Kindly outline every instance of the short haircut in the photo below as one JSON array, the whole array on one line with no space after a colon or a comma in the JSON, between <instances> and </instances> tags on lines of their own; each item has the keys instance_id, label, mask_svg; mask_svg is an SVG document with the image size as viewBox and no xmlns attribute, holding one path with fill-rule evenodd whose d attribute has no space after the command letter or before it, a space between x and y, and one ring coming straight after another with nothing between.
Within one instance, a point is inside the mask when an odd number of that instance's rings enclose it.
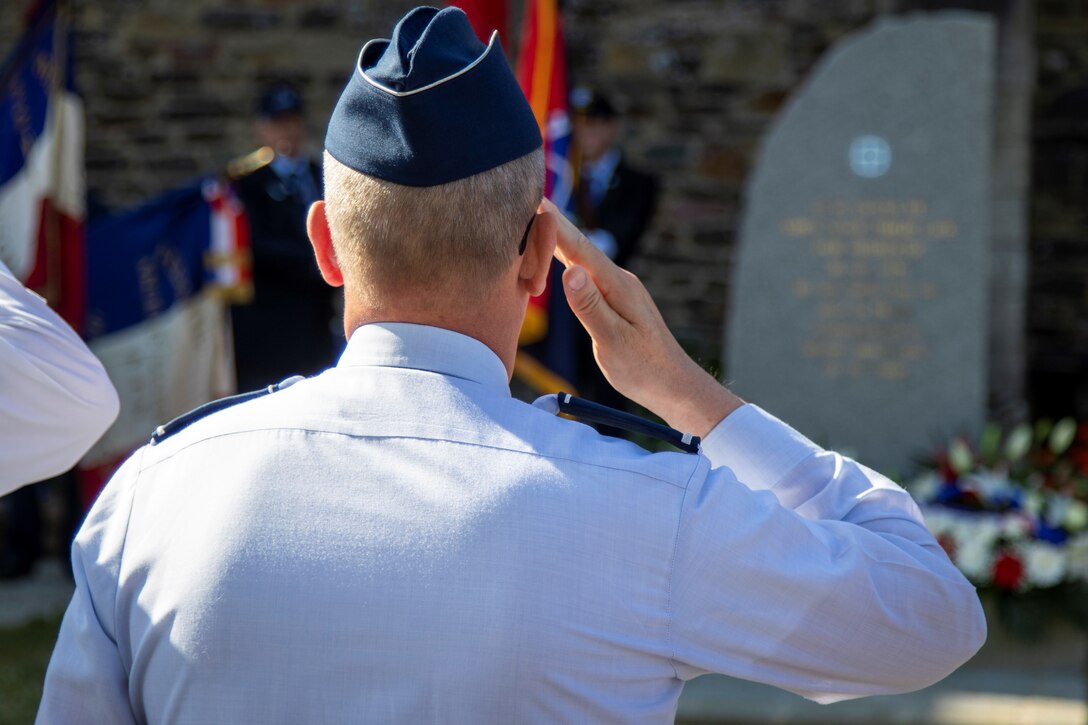
<instances>
[{"instance_id":1,"label":"short haircut","mask_svg":"<svg viewBox=\"0 0 1088 725\"><path fill-rule=\"evenodd\" d=\"M525 229L543 197L544 153L540 149L484 172L438 186L416 187L401 185L357 172L334 159L327 151L324 156L326 210L333 246L345 278L367 299L380 300L382 296L412 288L483 295L512 264Z\"/></svg>"}]
</instances>

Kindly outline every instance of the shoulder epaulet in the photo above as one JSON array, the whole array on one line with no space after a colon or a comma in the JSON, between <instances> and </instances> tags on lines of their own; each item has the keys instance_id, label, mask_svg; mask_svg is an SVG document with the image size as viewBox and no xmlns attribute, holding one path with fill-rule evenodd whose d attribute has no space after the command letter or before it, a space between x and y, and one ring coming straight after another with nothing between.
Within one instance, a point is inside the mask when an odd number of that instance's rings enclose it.
<instances>
[{"instance_id":1,"label":"shoulder epaulet","mask_svg":"<svg viewBox=\"0 0 1088 725\"><path fill-rule=\"evenodd\" d=\"M568 415L589 422L621 429L662 440L685 452L698 453L701 440L698 437L643 418L636 415L615 409L561 392L554 396L557 408L554 412Z\"/></svg>"},{"instance_id":2,"label":"shoulder epaulet","mask_svg":"<svg viewBox=\"0 0 1088 725\"><path fill-rule=\"evenodd\" d=\"M227 178L234 181L250 175L271 163L275 157L275 152L270 146L264 146L246 155L234 159L227 164L226 171Z\"/></svg>"},{"instance_id":3,"label":"shoulder epaulet","mask_svg":"<svg viewBox=\"0 0 1088 725\"><path fill-rule=\"evenodd\" d=\"M173 419L167 423L158 427L153 433L150 440L150 445L155 445L186 428L199 420L212 414L251 400L265 396L288 387L303 379L303 376L292 376L279 383L271 385L258 390L226 397L206 403Z\"/></svg>"}]
</instances>

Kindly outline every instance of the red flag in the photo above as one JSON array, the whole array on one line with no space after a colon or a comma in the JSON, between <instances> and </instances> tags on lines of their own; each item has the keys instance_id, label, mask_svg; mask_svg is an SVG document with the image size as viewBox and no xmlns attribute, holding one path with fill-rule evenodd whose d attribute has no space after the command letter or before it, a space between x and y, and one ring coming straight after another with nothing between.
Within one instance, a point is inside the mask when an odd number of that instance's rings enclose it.
<instances>
[{"instance_id":1,"label":"red flag","mask_svg":"<svg viewBox=\"0 0 1088 725\"><path fill-rule=\"evenodd\" d=\"M483 42L487 43L493 31L498 31L501 39L506 37L508 16L508 0L456 0L448 4L461 8L466 14L470 23L477 35Z\"/></svg>"},{"instance_id":2,"label":"red flag","mask_svg":"<svg viewBox=\"0 0 1088 725\"><path fill-rule=\"evenodd\" d=\"M566 55L562 23L557 0L527 0L525 12L517 70L518 81L530 104L545 140L546 152L560 138L569 137L569 121L564 129L561 123L557 128L550 125L558 118L569 118L568 111Z\"/></svg>"},{"instance_id":3,"label":"red flag","mask_svg":"<svg viewBox=\"0 0 1088 725\"><path fill-rule=\"evenodd\" d=\"M39 2L28 15L27 29L12 53L0 68L0 175L0 217L5 220L0 231L0 255L22 282L43 294L51 304L77 331L83 328L85 305L85 268L83 222L85 214L85 188L83 163L84 125L82 102L74 90L67 16L59 2Z\"/></svg>"},{"instance_id":4,"label":"red flag","mask_svg":"<svg viewBox=\"0 0 1088 725\"><path fill-rule=\"evenodd\" d=\"M528 100L539 125L544 142L546 169L545 194L562 211L569 212L573 199L573 173L570 162L571 123L569 110L566 53L562 20L557 0L527 0L517 70L518 81ZM559 278L558 270L554 270L544 294L531 300L521 337L523 345L542 341L541 360L551 372L569 380L574 378L576 360L572 343L577 324L561 296L551 300L553 289Z\"/></svg>"}]
</instances>

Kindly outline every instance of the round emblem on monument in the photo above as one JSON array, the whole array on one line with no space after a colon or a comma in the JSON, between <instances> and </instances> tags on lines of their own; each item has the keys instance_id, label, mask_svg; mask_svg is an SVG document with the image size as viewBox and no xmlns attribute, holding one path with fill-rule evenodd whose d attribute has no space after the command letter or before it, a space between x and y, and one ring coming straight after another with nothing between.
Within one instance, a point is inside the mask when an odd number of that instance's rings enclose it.
<instances>
[{"instance_id":1,"label":"round emblem on monument","mask_svg":"<svg viewBox=\"0 0 1088 725\"><path fill-rule=\"evenodd\" d=\"M865 135L855 138L851 143L848 154L850 166L854 173L865 178L876 178L885 175L891 166L892 156L891 147L884 138L874 135Z\"/></svg>"}]
</instances>

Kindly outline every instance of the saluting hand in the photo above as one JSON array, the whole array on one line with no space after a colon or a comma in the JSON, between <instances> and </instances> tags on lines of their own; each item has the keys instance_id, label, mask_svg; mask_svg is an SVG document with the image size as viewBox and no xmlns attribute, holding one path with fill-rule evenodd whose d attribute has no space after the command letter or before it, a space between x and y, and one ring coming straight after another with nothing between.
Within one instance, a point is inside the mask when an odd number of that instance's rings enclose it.
<instances>
[{"instance_id":1,"label":"saluting hand","mask_svg":"<svg viewBox=\"0 0 1088 725\"><path fill-rule=\"evenodd\" d=\"M563 277L564 291L571 309L592 338L595 359L606 378L621 394L651 410L679 430L705 436L719 421L742 405L743 401L731 393L697 365L683 350L669 330L651 297L637 276L617 266L599 250L550 201L544 200L539 211L554 217L557 230L556 256L566 267Z\"/></svg>"}]
</instances>

